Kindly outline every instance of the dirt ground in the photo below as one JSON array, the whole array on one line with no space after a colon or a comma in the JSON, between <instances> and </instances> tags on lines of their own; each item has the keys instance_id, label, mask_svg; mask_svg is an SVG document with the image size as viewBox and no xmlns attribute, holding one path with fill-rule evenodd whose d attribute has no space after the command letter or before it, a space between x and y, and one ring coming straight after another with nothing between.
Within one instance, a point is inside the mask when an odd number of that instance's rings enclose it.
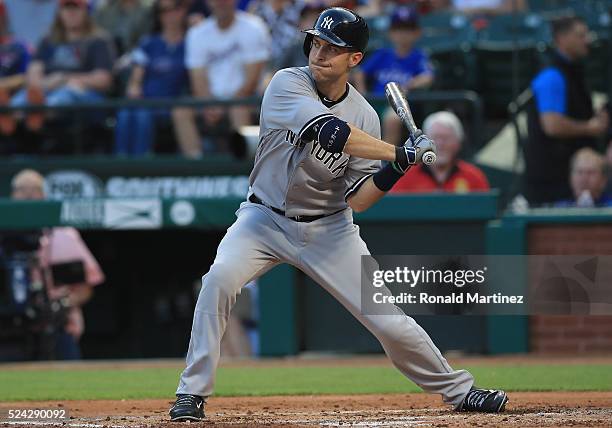
<instances>
[{"instance_id":1,"label":"dirt ground","mask_svg":"<svg viewBox=\"0 0 612 428\"><path fill-rule=\"evenodd\" d=\"M0 414L6 415L6 409L19 408L64 408L69 411L70 419L49 421L10 421L0 418L0 427L30 426L43 427L49 426L94 428L179 427L199 426L212 427L332 427L343 426L378 427L612 427L612 392L532 392L528 393L511 393L505 413L498 415L471 414L454 412L442 404L438 397L424 394L357 395L345 396L233 397L212 397L206 407L207 420L201 423L169 423L167 412L172 402L171 398L159 400L81 401L9 403L0 403ZM250 362L246 365L291 364L343 364L336 359L328 360L319 360ZM358 359L345 360L344 364L384 363L384 358ZM543 363L537 358L522 359L513 357L503 361L522 364ZM2 366L3 369L35 369L39 364ZM176 361L144 362L143 366L181 364ZM576 359L576 363L593 362L610 362L610 357L598 359ZM117 367L125 365L117 362L90 363L94 366ZM565 358L558 359L546 357L545 361L551 364L573 361ZM455 358L454 362L475 363L475 359L461 360ZM226 362L226 366L246 364L243 362ZM499 359L494 358L486 360L499 363ZM46 366L60 366L60 362Z\"/></svg>"},{"instance_id":2,"label":"dirt ground","mask_svg":"<svg viewBox=\"0 0 612 428\"><path fill-rule=\"evenodd\" d=\"M68 408L71 418L64 421L34 422L14 421L0 422L1 427L28 426L57 426L90 428L133 427L169 427L194 426L219 427L303 427L322 426L327 427L348 426L371 427L519 427L612 427L612 392L558 393L512 393L505 413L498 415L467 414L452 412L441 404L437 398L424 394L372 395L344 396L242 397L222 397L210 399L206 407L207 421L202 423L172 423L167 420L167 412L172 400L72 401L58 402L1 403L0 407L7 409L16 407L39 408Z\"/></svg>"}]
</instances>

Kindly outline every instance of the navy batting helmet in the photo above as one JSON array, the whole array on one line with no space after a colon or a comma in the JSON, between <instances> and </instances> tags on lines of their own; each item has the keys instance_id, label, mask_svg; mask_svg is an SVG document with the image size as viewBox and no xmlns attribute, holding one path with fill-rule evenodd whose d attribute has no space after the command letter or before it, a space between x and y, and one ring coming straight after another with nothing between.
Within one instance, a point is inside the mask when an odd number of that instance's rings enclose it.
<instances>
[{"instance_id":1,"label":"navy batting helmet","mask_svg":"<svg viewBox=\"0 0 612 428\"><path fill-rule=\"evenodd\" d=\"M320 14L315 24L314 28L303 30L306 34L303 47L304 53L308 58L311 46L314 35L332 44L343 47L351 48L361 52L365 51L369 37L369 32L367 24L363 18L351 10L339 7L333 7L325 10Z\"/></svg>"}]
</instances>

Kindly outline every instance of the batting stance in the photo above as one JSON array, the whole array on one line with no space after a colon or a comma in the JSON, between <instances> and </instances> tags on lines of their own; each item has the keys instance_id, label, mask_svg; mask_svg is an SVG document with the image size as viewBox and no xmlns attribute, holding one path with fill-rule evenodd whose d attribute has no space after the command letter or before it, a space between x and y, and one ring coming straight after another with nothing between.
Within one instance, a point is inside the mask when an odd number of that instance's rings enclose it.
<instances>
[{"instance_id":1,"label":"batting stance","mask_svg":"<svg viewBox=\"0 0 612 428\"><path fill-rule=\"evenodd\" d=\"M220 341L237 294L245 284L281 263L289 263L310 276L330 293L376 336L394 365L406 376L428 392L441 394L444 401L457 410L491 412L502 411L507 400L506 392L473 388L473 376L466 371L452 369L423 329L392 304L385 312L394 315L363 315L360 310L361 256L370 254L352 218L352 211L363 212L384 196L411 166L421 162L423 153L436 148L425 134L399 147L380 141L380 121L373 108L348 82L349 71L361 61L369 37L366 22L350 10L332 7L322 12L313 29L307 30L303 49L309 60L308 67L283 69L276 73L265 92L261 108L259 143L252 172L248 197L237 210L237 219L221 241L213 264L204 279L195 310L185 370L181 373L176 402L170 410L171 420L198 420L204 417L204 402L212 393L220 352Z\"/></svg>"}]
</instances>

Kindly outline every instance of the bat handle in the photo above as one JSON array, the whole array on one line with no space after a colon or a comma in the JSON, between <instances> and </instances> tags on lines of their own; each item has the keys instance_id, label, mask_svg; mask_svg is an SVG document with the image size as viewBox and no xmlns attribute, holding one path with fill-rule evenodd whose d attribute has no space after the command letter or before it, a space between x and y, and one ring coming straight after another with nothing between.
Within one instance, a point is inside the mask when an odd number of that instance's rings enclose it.
<instances>
[{"instance_id":1,"label":"bat handle","mask_svg":"<svg viewBox=\"0 0 612 428\"><path fill-rule=\"evenodd\" d=\"M419 137L422 135L423 135L423 131L421 129L415 128L412 131L411 127L406 124L408 128L410 131L410 137L413 142Z\"/></svg>"}]
</instances>

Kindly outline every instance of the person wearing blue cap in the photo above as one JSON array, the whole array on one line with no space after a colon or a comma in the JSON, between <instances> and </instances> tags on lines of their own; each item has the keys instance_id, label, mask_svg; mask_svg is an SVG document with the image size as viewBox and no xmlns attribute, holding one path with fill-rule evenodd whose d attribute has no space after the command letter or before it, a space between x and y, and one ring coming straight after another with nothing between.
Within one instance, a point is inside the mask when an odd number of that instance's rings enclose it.
<instances>
[{"instance_id":1,"label":"person wearing blue cap","mask_svg":"<svg viewBox=\"0 0 612 428\"><path fill-rule=\"evenodd\" d=\"M360 66L355 78L355 83L360 91L365 93L368 88L370 93L377 95L384 95L386 84L393 81L399 83L405 92L429 87L433 83L434 75L427 56L421 49L414 47L421 34L418 12L413 7L405 6L399 6L394 11L391 17L389 36L391 46L381 48L373 52ZM383 123L383 138L392 143L399 143L402 136L402 126L397 116L389 110L384 114Z\"/></svg>"}]
</instances>

